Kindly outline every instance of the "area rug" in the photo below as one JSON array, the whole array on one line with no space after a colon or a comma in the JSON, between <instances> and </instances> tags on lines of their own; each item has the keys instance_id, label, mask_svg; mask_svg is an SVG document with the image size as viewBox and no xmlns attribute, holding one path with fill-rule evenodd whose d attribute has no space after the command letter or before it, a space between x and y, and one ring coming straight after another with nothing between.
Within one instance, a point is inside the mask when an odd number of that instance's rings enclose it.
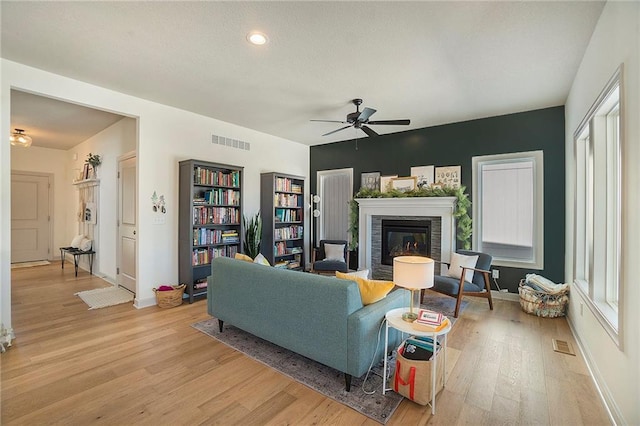
<instances>
[{"instance_id":1,"label":"area rug","mask_svg":"<svg viewBox=\"0 0 640 426\"><path fill-rule=\"evenodd\" d=\"M457 299L429 290L426 290L421 308L443 313L443 315L448 317L452 324L454 324L456 320L454 317L455 307ZM460 312L461 314L470 302L464 299L461 301Z\"/></svg>"},{"instance_id":2,"label":"area rug","mask_svg":"<svg viewBox=\"0 0 640 426\"><path fill-rule=\"evenodd\" d=\"M394 392L388 392L382 396L382 362L374 367L371 374L367 377L353 378L350 392L345 391L343 373L262 339L225 323L223 334L219 332L217 319L213 318L191 325L196 329L299 382L320 393L349 407L382 424L387 422L404 398ZM455 299L438 296L428 297L429 293L425 298L422 308L443 311L455 324L455 319L452 315L455 307ZM381 332L381 344L384 344L384 334ZM452 300L454 305L449 305ZM394 364L392 359L390 365Z\"/></svg>"},{"instance_id":3,"label":"area rug","mask_svg":"<svg viewBox=\"0 0 640 426\"><path fill-rule=\"evenodd\" d=\"M89 310L103 308L133 301L134 295L130 292L119 287L108 287L106 288L102 288L74 293L78 296L89 306Z\"/></svg>"},{"instance_id":4,"label":"area rug","mask_svg":"<svg viewBox=\"0 0 640 426\"><path fill-rule=\"evenodd\" d=\"M24 262L11 264L11 269L27 268L28 267L41 266L48 265L51 263L48 261L34 261L30 262Z\"/></svg>"}]
</instances>

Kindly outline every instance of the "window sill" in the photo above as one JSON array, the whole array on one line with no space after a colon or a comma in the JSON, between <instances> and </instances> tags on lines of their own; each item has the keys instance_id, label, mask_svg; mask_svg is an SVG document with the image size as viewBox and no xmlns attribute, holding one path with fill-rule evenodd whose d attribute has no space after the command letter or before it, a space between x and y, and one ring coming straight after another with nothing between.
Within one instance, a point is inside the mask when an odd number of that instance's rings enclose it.
<instances>
[{"instance_id":1,"label":"window sill","mask_svg":"<svg viewBox=\"0 0 640 426\"><path fill-rule=\"evenodd\" d=\"M498 266L515 268L526 269L543 270L544 266L543 262L523 262L510 260L506 259L502 259L494 257L492 261L492 266Z\"/></svg>"},{"instance_id":2,"label":"window sill","mask_svg":"<svg viewBox=\"0 0 640 426\"><path fill-rule=\"evenodd\" d=\"M590 298L588 292L588 285L585 281L575 280L572 289L577 291L581 296L587 306L597 320L621 351L622 349L622 343L620 339L618 317L618 311L616 311L604 302L595 301Z\"/></svg>"}]
</instances>

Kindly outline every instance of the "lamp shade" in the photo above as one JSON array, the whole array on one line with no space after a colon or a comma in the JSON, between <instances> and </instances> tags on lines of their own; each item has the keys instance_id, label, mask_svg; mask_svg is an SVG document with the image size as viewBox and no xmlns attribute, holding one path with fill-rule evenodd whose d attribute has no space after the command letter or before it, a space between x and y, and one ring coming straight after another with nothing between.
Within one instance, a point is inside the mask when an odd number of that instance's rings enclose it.
<instances>
[{"instance_id":1,"label":"lamp shade","mask_svg":"<svg viewBox=\"0 0 640 426\"><path fill-rule=\"evenodd\" d=\"M17 129L17 127L10 137L10 145L24 147L26 148L32 145L32 138L26 135L22 129Z\"/></svg>"},{"instance_id":2,"label":"lamp shade","mask_svg":"<svg viewBox=\"0 0 640 426\"><path fill-rule=\"evenodd\" d=\"M434 283L434 261L430 258L418 256L399 256L394 258L393 263L393 282L398 286L409 289L424 289L433 287Z\"/></svg>"}]
</instances>

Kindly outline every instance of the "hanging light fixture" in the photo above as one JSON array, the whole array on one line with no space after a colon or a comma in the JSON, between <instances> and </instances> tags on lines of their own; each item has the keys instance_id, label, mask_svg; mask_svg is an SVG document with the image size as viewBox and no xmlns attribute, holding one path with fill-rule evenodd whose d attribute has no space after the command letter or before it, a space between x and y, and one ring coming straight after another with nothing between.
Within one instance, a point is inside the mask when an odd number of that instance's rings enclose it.
<instances>
[{"instance_id":1,"label":"hanging light fixture","mask_svg":"<svg viewBox=\"0 0 640 426\"><path fill-rule=\"evenodd\" d=\"M32 142L32 138L25 134L23 129L16 128L14 132L10 135L10 141L11 145L24 147L25 148L31 146Z\"/></svg>"}]
</instances>

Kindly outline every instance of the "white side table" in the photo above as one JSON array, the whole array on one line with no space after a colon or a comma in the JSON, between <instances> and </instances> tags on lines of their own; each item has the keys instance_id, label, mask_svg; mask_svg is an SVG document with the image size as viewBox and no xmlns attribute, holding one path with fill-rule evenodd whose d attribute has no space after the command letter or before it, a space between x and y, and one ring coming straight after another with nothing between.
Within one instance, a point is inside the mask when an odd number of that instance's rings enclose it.
<instances>
[{"instance_id":1,"label":"white side table","mask_svg":"<svg viewBox=\"0 0 640 426\"><path fill-rule=\"evenodd\" d=\"M383 385L383 396L387 390L393 390L387 387L387 371L388 335L389 327L393 328L405 334L409 334L417 336L423 336L432 337L434 342L434 347L436 347L437 336L444 335L444 339L442 343L443 367L443 384L446 383L446 359L447 335L451 328L451 322L449 321L448 325L442 329L434 332L430 331L419 330L413 327L412 323L402 320L402 313L409 311L409 307L399 308L388 311L385 316L385 341ZM431 384L432 388L431 393L432 397L431 405L432 409L432 414L435 414L435 407L436 393L435 391L437 378L436 375L436 369L438 356L434 356L432 364Z\"/></svg>"}]
</instances>

